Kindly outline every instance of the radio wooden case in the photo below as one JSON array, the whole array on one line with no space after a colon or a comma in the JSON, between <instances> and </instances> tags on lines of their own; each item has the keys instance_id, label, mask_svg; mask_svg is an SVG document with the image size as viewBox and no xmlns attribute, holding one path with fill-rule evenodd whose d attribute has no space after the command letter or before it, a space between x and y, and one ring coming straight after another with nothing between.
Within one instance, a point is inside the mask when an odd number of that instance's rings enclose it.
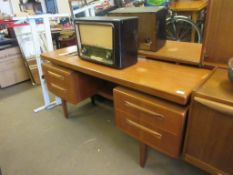
<instances>
[{"instance_id":1,"label":"radio wooden case","mask_svg":"<svg viewBox=\"0 0 233 175\"><path fill-rule=\"evenodd\" d=\"M78 51L80 58L89 61L106 65L112 67L120 69L131 65L137 63L137 47L138 21L137 17L86 17L82 18L78 18L75 22L76 30L78 45Z\"/></svg>"},{"instance_id":2,"label":"radio wooden case","mask_svg":"<svg viewBox=\"0 0 233 175\"><path fill-rule=\"evenodd\" d=\"M108 16L137 16L139 19L139 24L138 28L139 32L139 49L145 50L156 51L162 47L165 44L166 40L166 33L165 26L167 10L165 7L139 7L141 8L135 7L132 7L128 8L120 8L110 12Z\"/></svg>"}]
</instances>

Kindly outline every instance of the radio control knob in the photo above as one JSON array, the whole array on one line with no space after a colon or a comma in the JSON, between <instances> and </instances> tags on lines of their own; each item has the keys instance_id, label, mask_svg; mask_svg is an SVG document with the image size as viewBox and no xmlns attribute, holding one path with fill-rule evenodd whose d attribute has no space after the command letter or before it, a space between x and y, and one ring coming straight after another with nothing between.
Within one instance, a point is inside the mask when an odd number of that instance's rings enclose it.
<instances>
[{"instance_id":1,"label":"radio control knob","mask_svg":"<svg viewBox=\"0 0 233 175\"><path fill-rule=\"evenodd\" d=\"M111 52L107 52L106 55L106 59L109 59L107 60L111 59L112 55Z\"/></svg>"},{"instance_id":2,"label":"radio control knob","mask_svg":"<svg viewBox=\"0 0 233 175\"><path fill-rule=\"evenodd\" d=\"M84 47L84 49L83 47L81 51L82 53L83 54L87 54L88 50Z\"/></svg>"}]
</instances>

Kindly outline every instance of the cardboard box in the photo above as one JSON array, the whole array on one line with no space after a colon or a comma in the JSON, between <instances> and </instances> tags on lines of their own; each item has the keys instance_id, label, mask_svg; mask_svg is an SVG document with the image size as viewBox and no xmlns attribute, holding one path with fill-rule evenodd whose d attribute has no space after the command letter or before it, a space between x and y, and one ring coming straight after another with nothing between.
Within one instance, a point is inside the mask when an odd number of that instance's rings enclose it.
<instances>
[{"instance_id":1,"label":"cardboard box","mask_svg":"<svg viewBox=\"0 0 233 175\"><path fill-rule=\"evenodd\" d=\"M30 68L30 70L34 79L34 81L36 85L40 85L41 83L40 82L38 68L36 67L32 68Z\"/></svg>"},{"instance_id":2,"label":"cardboard box","mask_svg":"<svg viewBox=\"0 0 233 175\"><path fill-rule=\"evenodd\" d=\"M27 62L31 75L33 79L33 82L37 85L41 84L40 83L40 81L38 69L36 61L36 59L34 58L30 59L28 59Z\"/></svg>"},{"instance_id":3,"label":"cardboard box","mask_svg":"<svg viewBox=\"0 0 233 175\"><path fill-rule=\"evenodd\" d=\"M15 84L29 79L29 77L24 64L24 60L21 53L20 49L18 47L15 47L11 48L0 51L0 87L2 88L10 86Z\"/></svg>"}]
</instances>

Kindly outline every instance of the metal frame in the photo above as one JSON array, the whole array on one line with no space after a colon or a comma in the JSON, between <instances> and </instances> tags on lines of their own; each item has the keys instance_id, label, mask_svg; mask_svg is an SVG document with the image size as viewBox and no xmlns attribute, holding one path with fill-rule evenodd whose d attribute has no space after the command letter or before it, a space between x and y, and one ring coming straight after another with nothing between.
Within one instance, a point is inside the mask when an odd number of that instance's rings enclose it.
<instances>
[{"instance_id":1,"label":"metal frame","mask_svg":"<svg viewBox=\"0 0 233 175\"><path fill-rule=\"evenodd\" d=\"M60 98L59 97L55 97L55 101L51 101L51 100L49 96L49 91L48 91L45 79L44 80L43 75L42 64L43 62L40 57L41 52L40 47L38 40L38 36L36 28L36 19L43 18L43 20L45 28L45 32L47 41L47 47L48 51L53 51L53 44L52 40L51 31L49 20L50 18L61 17L69 17L69 15L67 14L59 14L57 15L41 15L22 17L14 17L13 20L26 21L28 21L30 25L33 41L34 46L35 50L36 60L38 68L40 81L41 81L41 86L44 103L44 105L35 109L34 108L34 112L39 112L45 109L50 109L62 103Z\"/></svg>"}]
</instances>

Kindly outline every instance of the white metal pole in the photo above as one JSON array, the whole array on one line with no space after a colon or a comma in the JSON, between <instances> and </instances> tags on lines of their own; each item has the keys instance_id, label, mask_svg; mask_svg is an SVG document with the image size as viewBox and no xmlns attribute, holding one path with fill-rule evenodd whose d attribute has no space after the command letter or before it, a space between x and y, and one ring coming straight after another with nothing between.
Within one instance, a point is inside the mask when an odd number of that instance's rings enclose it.
<instances>
[{"instance_id":1,"label":"white metal pole","mask_svg":"<svg viewBox=\"0 0 233 175\"><path fill-rule=\"evenodd\" d=\"M95 10L93 6L90 10L91 16L95 16Z\"/></svg>"},{"instance_id":2,"label":"white metal pole","mask_svg":"<svg viewBox=\"0 0 233 175\"><path fill-rule=\"evenodd\" d=\"M47 50L49 51L53 51L53 45L50 26L49 19L53 17L66 17L69 15L65 14L60 14L56 15L42 15L23 17L15 17L12 19L17 20L28 20L31 28L32 37L33 39L33 43L35 51L36 60L38 68L39 76L41 84L43 98L44 102L44 106L42 106L36 109L34 109L34 112L38 112L45 109L50 109L62 103L60 98L56 96L55 99L54 103L50 101L49 92L47 88L46 82L44 78L43 79L42 61L40 57L41 51L39 39L39 35L37 29L36 23L36 19L38 19L43 18L44 22L44 26L46 38L46 42Z\"/></svg>"},{"instance_id":3,"label":"white metal pole","mask_svg":"<svg viewBox=\"0 0 233 175\"><path fill-rule=\"evenodd\" d=\"M90 15L88 7L85 11L85 16L87 17L91 16Z\"/></svg>"},{"instance_id":4,"label":"white metal pole","mask_svg":"<svg viewBox=\"0 0 233 175\"><path fill-rule=\"evenodd\" d=\"M48 51L52 51L54 50L53 45L52 37L51 32L50 22L49 21L49 17L45 17L44 20L45 31L47 42L47 47ZM58 105L62 103L61 98L56 96L55 99L55 103ZM46 82L44 82L46 87L47 87ZM48 93L48 89L46 92Z\"/></svg>"},{"instance_id":5,"label":"white metal pole","mask_svg":"<svg viewBox=\"0 0 233 175\"><path fill-rule=\"evenodd\" d=\"M43 18L43 19L45 30L46 37L47 47L48 51L53 51L54 50L53 45L52 37L51 34L51 30L50 26L49 19L50 18L47 17Z\"/></svg>"},{"instance_id":6,"label":"white metal pole","mask_svg":"<svg viewBox=\"0 0 233 175\"><path fill-rule=\"evenodd\" d=\"M29 22L31 27L31 31L33 40L33 43L35 51L36 60L39 74L39 78L41 83L42 93L44 101L44 107L39 108L34 110L36 112L37 112L49 106L50 102L50 98L48 92L47 86L45 85L45 81L42 77L41 75L43 75L42 66L41 68L42 63L40 57L41 52L40 48L39 39L36 26L36 19L30 19Z\"/></svg>"}]
</instances>

